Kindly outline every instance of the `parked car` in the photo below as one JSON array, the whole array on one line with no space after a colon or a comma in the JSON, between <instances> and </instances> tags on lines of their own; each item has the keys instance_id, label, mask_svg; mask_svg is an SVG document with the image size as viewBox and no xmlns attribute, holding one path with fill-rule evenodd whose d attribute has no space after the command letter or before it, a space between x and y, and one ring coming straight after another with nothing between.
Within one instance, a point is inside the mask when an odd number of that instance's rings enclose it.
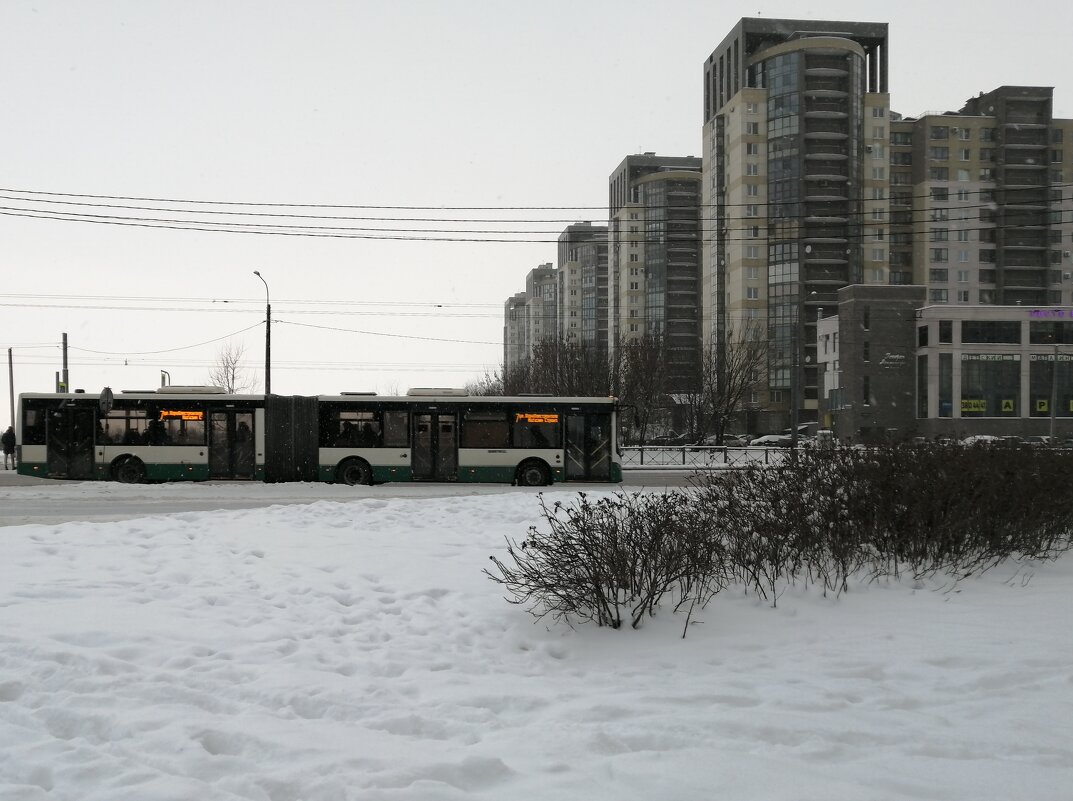
<instances>
[{"instance_id":1,"label":"parked car","mask_svg":"<svg viewBox=\"0 0 1073 801\"><path fill-rule=\"evenodd\" d=\"M1039 436L1027 436L1022 438L1022 444L1037 447L1053 447L1057 443L1049 436L1041 435Z\"/></svg>"},{"instance_id":2,"label":"parked car","mask_svg":"<svg viewBox=\"0 0 1073 801\"><path fill-rule=\"evenodd\" d=\"M759 436L749 442L749 446L772 447L790 447L792 443L792 439L790 435L786 434L771 434Z\"/></svg>"},{"instance_id":3,"label":"parked car","mask_svg":"<svg viewBox=\"0 0 1073 801\"><path fill-rule=\"evenodd\" d=\"M650 438L646 444L650 446L680 446L686 444L686 436L683 434L671 433Z\"/></svg>"}]
</instances>

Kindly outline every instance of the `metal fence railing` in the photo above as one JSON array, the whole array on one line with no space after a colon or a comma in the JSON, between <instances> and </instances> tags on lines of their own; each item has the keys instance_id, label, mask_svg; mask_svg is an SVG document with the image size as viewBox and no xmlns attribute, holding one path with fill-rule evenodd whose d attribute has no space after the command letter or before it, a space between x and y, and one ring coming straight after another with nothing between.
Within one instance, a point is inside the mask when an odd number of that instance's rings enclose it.
<instances>
[{"instance_id":1,"label":"metal fence railing","mask_svg":"<svg viewBox=\"0 0 1073 801\"><path fill-rule=\"evenodd\" d=\"M687 445L683 446L628 446L620 448L623 469L660 468L697 469L715 469L730 468L747 464L776 465L789 456L790 448L709 446Z\"/></svg>"}]
</instances>

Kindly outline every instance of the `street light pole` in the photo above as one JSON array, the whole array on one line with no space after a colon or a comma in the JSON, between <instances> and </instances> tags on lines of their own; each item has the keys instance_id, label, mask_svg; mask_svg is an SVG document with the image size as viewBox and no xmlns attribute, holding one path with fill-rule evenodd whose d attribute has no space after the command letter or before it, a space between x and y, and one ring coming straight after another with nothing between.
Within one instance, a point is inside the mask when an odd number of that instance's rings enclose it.
<instances>
[{"instance_id":1,"label":"street light pole","mask_svg":"<svg viewBox=\"0 0 1073 801\"><path fill-rule=\"evenodd\" d=\"M265 395L271 394L271 316L271 311L269 287L266 281L258 270L252 272L264 283L266 291L266 322L265 345Z\"/></svg>"}]
</instances>

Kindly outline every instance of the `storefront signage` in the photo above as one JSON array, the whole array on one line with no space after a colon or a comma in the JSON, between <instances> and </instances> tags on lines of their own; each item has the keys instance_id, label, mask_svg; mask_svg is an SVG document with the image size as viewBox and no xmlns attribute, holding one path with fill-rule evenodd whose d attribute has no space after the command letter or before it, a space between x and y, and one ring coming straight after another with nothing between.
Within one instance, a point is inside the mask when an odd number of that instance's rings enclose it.
<instances>
[{"instance_id":1,"label":"storefront signage","mask_svg":"<svg viewBox=\"0 0 1073 801\"><path fill-rule=\"evenodd\" d=\"M994 362L1010 361L1015 362L1020 361L1020 354L998 354L976 353L962 353L961 358L962 361L996 361Z\"/></svg>"},{"instance_id":2,"label":"storefront signage","mask_svg":"<svg viewBox=\"0 0 1073 801\"><path fill-rule=\"evenodd\" d=\"M1049 308L1033 309L1029 311L1029 317L1033 319L1073 319L1073 309Z\"/></svg>"},{"instance_id":3,"label":"storefront signage","mask_svg":"<svg viewBox=\"0 0 1073 801\"><path fill-rule=\"evenodd\" d=\"M961 410L964 414L966 412L975 413L985 413L987 410L987 401L983 399L963 399L961 402Z\"/></svg>"}]
</instances>

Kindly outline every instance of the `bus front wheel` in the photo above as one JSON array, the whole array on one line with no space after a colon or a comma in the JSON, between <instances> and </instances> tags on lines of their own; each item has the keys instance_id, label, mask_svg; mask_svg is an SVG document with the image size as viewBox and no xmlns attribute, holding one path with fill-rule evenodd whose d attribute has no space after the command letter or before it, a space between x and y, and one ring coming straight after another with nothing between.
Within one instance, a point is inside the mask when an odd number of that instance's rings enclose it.
<instances>
[{"instance_id":1,"label":"bus front wheel","mask_svg":"<svg viewBox=\"0 0 1073 801\"><path fill-rule=\"evenodd\" d=\"M535 460L531 460L522 463L518 468L517 473L517 484L520 486L544 486L551 483L551 476L548 467L542 462Z\"/></svg>"},{"instance_id":2,"label":"bus front wheel","mask_svg":"<svg viewBox=\"0 0 1073 801\"><path fill-rule=\"evenodd\" d=\"M337 470L337 475L340 482L351 486L358 485L372 485L372 474L370 466L364 460L354 459L350 459L340 464Z\"/></svg>"},{"instance_id":3,"label":"bus front wheel","mask_svg":"<svg viewBox=\"0 0 1073 801\"><path fill-rule=\"evenodd\" d=\"M112 465L112 471L114 479L121 483L133 484L140 483L145 480L145 467L141 460L135 457L130 457Z\"/></svg>"}]
</instances>

